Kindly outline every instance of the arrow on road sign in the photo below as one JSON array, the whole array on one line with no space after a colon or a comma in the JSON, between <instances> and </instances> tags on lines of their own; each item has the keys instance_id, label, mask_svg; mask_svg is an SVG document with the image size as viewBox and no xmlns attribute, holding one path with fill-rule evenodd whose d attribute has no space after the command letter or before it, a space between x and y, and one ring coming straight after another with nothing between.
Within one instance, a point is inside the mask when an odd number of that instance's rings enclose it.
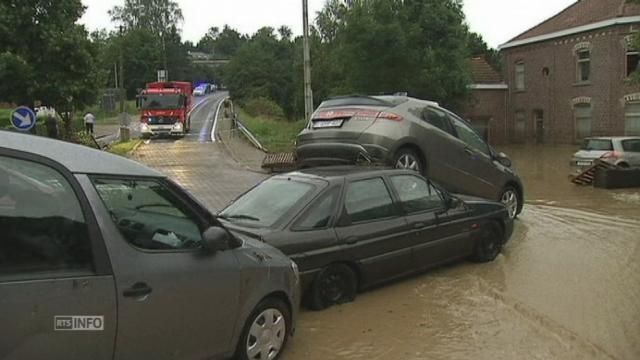
<instances>
[{"instance_id":1,"label":"arrow on road sign","mask_svg":"<svg viewBox=\"0 0 640 360\"><path fill-rule=\"evenodd\" d=\"M14 110L11 115L11 120L12 124L16 129L20 130L27 131L34 127L36 123L36 114L30 108L22 106L24 107L19 107Z\"/></svg>"}]
</instances>

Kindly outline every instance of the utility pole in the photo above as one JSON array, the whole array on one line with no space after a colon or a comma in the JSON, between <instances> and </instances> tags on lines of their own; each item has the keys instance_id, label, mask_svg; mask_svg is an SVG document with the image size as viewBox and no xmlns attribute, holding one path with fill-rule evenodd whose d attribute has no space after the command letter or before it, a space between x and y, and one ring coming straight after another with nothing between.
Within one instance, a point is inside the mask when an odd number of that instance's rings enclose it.
<instances>
[{"instance_id":1,"label":"utility pole","mask_svg":"<svg viewBox=\"0 0 640 360\"><path fill-rule=\"evenodd\" d=\"M309 31L308 6L308 0L302 0L303 10L303 34L304 80L305 115L305 120L310 121L314 109L313 102L313 96L311 84L311 65L310 54Z\"/></svg>"},{"instance_id":2,"label":"utility pole","mask_svg":"<svg viewBox=\"0 0 640 360\"><path fill-rule=\"evenodd\" d=\"M124 84L124 63L123 65L124 59L123 49L124 33L123 28L121 25L119 28L120 37L119 56L120 69L119 72L119 86L121 87L120 92L120 112L121 114L125 112L126 90Z\"/></svg>"}]
</instances>

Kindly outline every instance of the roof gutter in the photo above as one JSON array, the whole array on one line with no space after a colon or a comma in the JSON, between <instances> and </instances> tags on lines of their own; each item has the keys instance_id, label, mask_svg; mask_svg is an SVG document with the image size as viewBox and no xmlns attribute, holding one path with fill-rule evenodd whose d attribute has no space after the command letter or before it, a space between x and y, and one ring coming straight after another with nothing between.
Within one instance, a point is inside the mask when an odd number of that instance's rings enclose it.
<instances>
[{"instance_id":1,"label":"roof gutter","mask_svg":"<svg viewBox=\"0 0 640 360\"><path fill-rule=\"evenodd\" d=\"M498 47L499 50L503 50L549 40L595 30L612 26L640 23L640 16L632 16L628 17L624 17L606 20L590 24L567 29L547 34L510 42L503 44Z\"/></svg>"}]
</instances>

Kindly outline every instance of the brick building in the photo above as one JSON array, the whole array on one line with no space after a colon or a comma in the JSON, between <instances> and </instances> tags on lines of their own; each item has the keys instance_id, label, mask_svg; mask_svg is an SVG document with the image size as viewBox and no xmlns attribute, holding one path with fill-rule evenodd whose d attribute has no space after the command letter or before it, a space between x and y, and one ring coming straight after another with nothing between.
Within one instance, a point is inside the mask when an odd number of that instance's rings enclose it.
<instances>
[{"instance_id":1,"label":"brick building","mask_svg":"<svg viewBox=\"0 0 640 360\"><path fill-rule=\"evenodd\" d=\"M640 135L640 86L629 83L629 75L638 68L640 56L629 47L631 35L640 29L640 6L626 4L626 0L580 0L555 16L520 35L500 47L503 56L505 73L508 83L506 134L508 139L515 142L560 143L573 143L587 136L610 135Z\"/></svg>"},{"instance_id":2,"label":"brick building","mask_svg":"<svg viewBox=\"0 0 640 360\"><path fill-rule=\"evenodd\" d=\"M482 58L472 58L470 62L471 73L473 82L470 86L471 92L471 98L466 107L462 110L462 114L471 122L473 126L483 137L486 140L493 144L497 144L504 143L509 141L509 136L507 122L508 115L506 111L508 100L508 87L500 73L492 67Z\"/></svg>"}]
</instances>

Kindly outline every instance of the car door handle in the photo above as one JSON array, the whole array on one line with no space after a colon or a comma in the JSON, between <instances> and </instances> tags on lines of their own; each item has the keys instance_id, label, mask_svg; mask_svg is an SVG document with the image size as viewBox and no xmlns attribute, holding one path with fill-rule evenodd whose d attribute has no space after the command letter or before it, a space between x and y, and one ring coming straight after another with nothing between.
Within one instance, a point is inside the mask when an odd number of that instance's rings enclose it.
<instances>
[{"instance_id":1,"label":"car door handle","mask_svg":"<svg viewBox=\"0 0 640 360\"><path fill-rule=\"evenodd\" d=\"M346 244L351 245L352 245L358 242L359 238L358 236L350 236L345 239Z\"/></svg>"},{"instance_id":2,"label":"car door handle","mask_svg":"<svg viewBox=\"0 0 640 360\"><path fill-rule=\"evenodd\" d=\"M465 148L464 151L467 155L472 156L476 155L475 154L474 151L469 148Z\"/></svg>"},{"instance_id":3,"label":"car door handle","mask_svg":"<svg viewBox=\"0 0 640 360\"><path fill-rule=\"evenodd\" d=\"M130 288L125 290L124 289L123 296L126 297L138 298L151 294L152 290L146 283L139 282L135 284Z\"/></svg>"},{"instance_id":4,"label":"car door handle","mask_svg":"<svg viewBox=\"0 0 640 360\"><path fill-rule=\"evenodd\" d=\"M427 225L425 223L421 222L417 222L412 224L414 229L421 229L426 227Z\"/></svg>"}]
</instances>

